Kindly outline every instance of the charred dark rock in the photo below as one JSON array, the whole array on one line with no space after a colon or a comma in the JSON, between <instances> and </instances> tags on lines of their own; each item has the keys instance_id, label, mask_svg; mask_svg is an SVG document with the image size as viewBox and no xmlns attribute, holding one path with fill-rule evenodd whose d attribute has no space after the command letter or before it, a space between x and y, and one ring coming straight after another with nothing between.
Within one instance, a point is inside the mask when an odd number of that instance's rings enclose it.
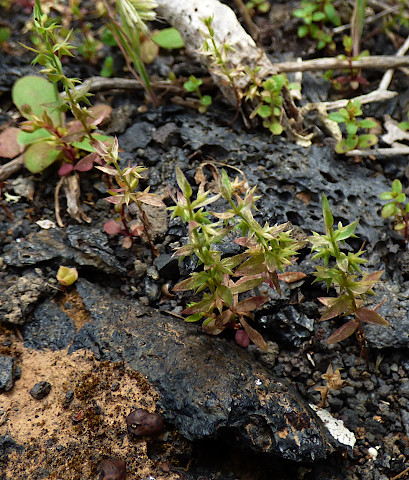
<instances>
[{"instance_id":1,"label":"charred dark rock","mask_svg":"<svg viewBox=\"0 0 409 480\"><path fill-rule=\"evenodd\" d=\"M334 448L334 443L321 422L291 386L274 376L247 351L238 346L231 340L210 337L197 332L197 327L188 325L170 317L164 317L152 310L137 318L129 308L130 304L122 299L106 296L101 290L85 281L81 281L81 295L94 320L94 324L85 326L75 337L71 351L81 348L91 348L100 358L124 362L133 369L147 376L160 392L160 405L165 420L175 425L181 434L191 441L211 436L216 437L221 429L234 429L244 443L257 452L273 453L295 461L313 461L327 456Z\"/></svg>"},{"instance_id":2,"label":"charred dark rock","mask_svg":"<svg viewBox=\"0 0 409 480\"><path fill-rule=\"evenodd\" d=\"M15 361L13 357L5 356L0 356L0 393L4 391L9 391L13 387L15 379L15 372L16 368L15 365Z\"/></svg>"},{"instance_id":3,"label":"charred dark rock","mask_svg":"<svg viewBox=\"0 0 409 480\"><path fill-rule=\"evenodd\" d=\"M51 385L49 382L45 381L41 381L36 384L33 387L30 391L30 393L32 397L38 400L40 400L46 397L49 393L51 389Z\"/></svg>"},{"instance_id":4,"label":"charred dark rock","mask_svg":"<svg viewBox=\"0 0 409 480\"><path fill-rule=\"evenodd\" d=\"M126 462L122 460L112 459L106 459L101 462L100 467L101 473L100 480L121 480L125 478L126 474Z\"/></svg>"}]
</instances>

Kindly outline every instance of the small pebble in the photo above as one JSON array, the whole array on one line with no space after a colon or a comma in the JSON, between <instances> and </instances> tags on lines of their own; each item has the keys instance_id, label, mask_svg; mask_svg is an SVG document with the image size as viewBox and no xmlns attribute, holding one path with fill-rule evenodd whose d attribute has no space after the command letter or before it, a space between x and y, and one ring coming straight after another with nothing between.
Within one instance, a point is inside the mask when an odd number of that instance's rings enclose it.
<instances>
[{"instance_id":1,"label":"small pebble","mask_svg":"<svg viewBox=\"0 0 409 480\"><path fill-rule=\"evenodd\" d=\"M100 468L101 472L103 476L101 480L121 480L125 478L126 474L126 462L122 460L112 459L106 459L101 461Z\"/></svg>"},{"instance_id":2,"label":"small pebble","mask_svg":"<svg viewBox=\"0 0 409 480\"><path fill-rule=\"evenodd\" d=\"M116 382L113 382L110 388L111 391L114 392L118 390L120 386L120 383L118 381L114 381Z\"/></svg>"},{"instance_id":3,"label":"small pebble","mask_svg":"<svg viewBox=\"0 0 409 480\"><path fill-rule=\"evenodd\" d=\"M139 408L132 412L127 416L126 421L128 428L128 432L134 435L139 436L151 435L159 433L164 429L164 423L162 417L159 415L154 413L150 413L143 409Z\"/></svg>"},{"instance_id":4,"label":"small pebble","mask_svg":"<svg viewBox=\"0 0 409 480\"><path fill-rule=\"evenodd\" d=\"M34 385L34 386L30 391L30 393L35 399L40 400L46 397L49 393L51 389L51 385L49 382L45 381L41 381Z\"/></svg>"}]
</instances>

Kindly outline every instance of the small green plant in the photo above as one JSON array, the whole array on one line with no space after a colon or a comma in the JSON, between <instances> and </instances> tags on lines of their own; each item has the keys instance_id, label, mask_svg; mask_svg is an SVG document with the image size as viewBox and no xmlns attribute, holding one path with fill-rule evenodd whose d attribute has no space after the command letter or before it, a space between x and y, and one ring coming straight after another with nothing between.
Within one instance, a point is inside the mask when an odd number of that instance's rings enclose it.
<instances>
[{"instance_id":1,"label":"small green plant","mask_svg":"<svg viewBox=\"0 0 409 480\"><path fill-rule=\"evenodd\" d=\"M368 80L362 76L361 71L352 67L352 62L360 59L369 55L369 51L364 51L355 56L352 55L353 45L352 37L348 36L343 36L343 43L346 54L337 55L337 58L344 60L348 60L349 64L349 67L345 75L340 76L333 78L333 70L325 72L324 77L330 80L335 89L340 90L344 88L347 84L353 90L357 90L360 85L369 85Z\"/></svg>"},{"instance_id":2,"label":"small green plant","mask_svg":"<svg viewBox=\"0 0 409 480\"><path fill-rule=\"evenodd\" d=\"M156 15L154 11L157 5L153 0L116 0L116 9L114 12L107 0L103 0L104 4L110 23L108 27L112 34L123 55L129 70L135 78L141 81L149 98L155 107L160 104L151 86L149 77L142 59L141 46L141 37L149 32L149 30L145 22L154 20Z\"/></svg>"},{"instance_id":3,"label":"small green plant","mask_svg":"<svg viewBox=\"0 0 409 480\"><path fill-rule=\"evenodd\" d=\"M408 131L409 129L409 121L407 121L403 121L398 124L399 128L400 128L405 131ZM409 120L409 111L407 115L408 119Z\"/></svg>"},{"instance_id":4,"label":"small green plant","mask_svg":"<svg viewBox=\"0 0 409 480\"><path fill-rule=\"evenodd\" d=\"M365 333L363 327L363 322L387 326L391 325L374 310L362 306L368 294L374 294L373 288L384 272L379 271L368 274L362 274L360 265L368 262L360 256L365 252L361 249L357 253L352 252L344 253L341 249L341 244L349 238L355 238L354 232L358 224L358 220L344 227L339 221L337 229L333 228L334 221L327 198L323 194L322 205L325 228L325 236L314 232L309 240L312 245L312 252L316 252L312 259L323 259L324 266L317 266L314 275L317 281L325 282L328 291L332 286L336 289L338 297L322 297L318 299L326 308L319 321L325 321L341 316L350 316L354 317L335 331L328 339L328 343L333 344L343 341L355 333L361 348L361 354L365 359L368 366L368 360ZM362 279L358 280L358 275L362 275ZM329 267L330 261L333 265Z\"/></svg>"},{"instance_id":5,"label":"small green plant","mask_svg":"<svg viewBox=\"0 0 409 480\"><path fill-rule=\"evenodd\" d=\"M361 104L357 99L353 101L349 101L346 108L342 108L337 112L329 114L329 119L341 124L345 124L345 128L347 133L347 137L338 142L335 146L335 151L340 154L348 152L357 148L368 148L374 145L379 141L375 134L365 134L357 135L358 129L364 129L364 130L376 127L378 124L375 120L366 119L358 120L358 116L362 115Z\"/></svg>"},{"instance_id":6,"label":"small green plant","mask_svg":"<svg viewBox=\"0 0 409 480\"><path fill-rule=\"evenodd\" d=\"M108 78L113 76L115 72L114 69L114 60L112 56L107 56L104 61L103 65L101 69L100 74L102 77Z\"/></svg>"},{"instance_id":7,"label":"small green plant","mask_svg":"<svg viewBox=\"0 0 409 480\"><path fill-rule=\"evenodd\" d=\"M176 206L169 208L173 210L172 217L180 217L189 227L189 242L177 250L174 254L182 258L189 255L196 256L202 269L176 285L174 291L194 290L196 294L202 293L201 300L190 304L182 313L188 315L186 321L191 322L202 321L202 328L207 334L216 335L231 327L236 330L236 341L243 346L248 346L249 339L266 351L267 346L261 335L249 323L253 318L252 312L269 300L267 295L249 296L253 289L265 282L280 291L279 278L285 280L285 276L281 276L277 273L292 264L293 258L302 244L292 238L287 224L271 226L267 223L262 227L253 216L252 211L258 198L255 194L255 189L244 188L244 182L231 181L224 170L218 178L219 193L211 197L204 187L204 183L200 183L196 198L194 198L192 188L181 170L177 167L176 172L177 182L181 191L177 193ZM232 234L236 236L233 241L245 249L243 253L224 258L217 247L227 236ZM204 209L221 198L225 199L229 208L220 213ZM299 279L306 275L299 272L292 272L293 279ZM244 300L238 297L242 294L246 294Z\"/></svg>"},{"instance_id":8,"label":"small green plant","mask_svg":"<svg viewBox=\"0 0 409 480\"><path fill-rule=\"evenodd\" d=\"M60 266L57 273L56 277L58 281L62 286L66 287L72 285L78 278L78 272L76 268L74 267L72 268L64 266Z\"/></svg>"},{"instance_id":9,"label":"small green plant","mask_svg":"<svg viewBox=\"0 0 409 480\"><path fill-rule=\"evenodd\" d=\"M260 14L264 14L268 12L269 11L271 6L268 0L251 0L247 2L246 1L245 7L251 12L256 12Z\"/></svg>"},{"instance_id":10,"label":"small green plant","mask_svg":"<svg viewBox=\"0 0 409 480\"><path fill-rule=\"evenodd\" d=\"M25 148L23 156L26 168L33 173L40 173L55 162L60 161L62 164L59 171L59 175L67 175L72 171L90 171L96 158L92 144L97 139L104 141L108 140L112 137L91 132L110 112L110 106L99 105L83 111L80 106L74 105L79 118L85 118L87 133L81 121L77 120L72 121L65 125L65 115L63 111L67 106L60 99L55 85L43 77L35 76L26 76L18 80L13 87L12 92L13 101L21 113L27 120L20 125L20 130L15 139L21 147Z\"/></svg>"},{"instance_id":11,"label":"small green plant","mask_svg":"<svg viewBox=\"0 0 409 480\"><path fill-rule=\"evenodd\" d=\"M301 38L308 36L317 42L317 49L321 49L327 46L333 50L335 50L335 46L331 33L325 30L325 24L331 24L338 27L341 23L340 18L333 4L333 0L306 0L301 2L301 8L294 11L292 15L303 20L304 24L299 27L297 33L298 37Z\"/></svg>"},{"instance_id":12,"label":"small green plant","mask_svg":"<svg viewBox=\"0 0 409 480\"><path fill-rule=\"evenodd\" d=\"M401 190L403 189L402 184L398 179L394 179L391 190L383 192L379 197L380 199L389 201L383 206L381 214L383 219L390 218L394 218L394 223L393 227L395 231L403 233L406 243L408 242L409 236L409 202L407 203L407 199L405 193Z\"/></svg>"},{"instance_id":13,"label":"small green plant","mask_svg":"<svg viewBox=\"0 0 409 480\"><path fill-rule=\"evenodd\" d=\"M195 76L191 75L188 81L184 83L183 88L188 92L195 92L199 98L200 104L198 111L201 113L205 113L209 107L212 103L212 97L208 95L202 95L200 89L201 84L202 86L202 80L195 77Z\"/></svg>"},{"instance_id":14,"label":"small green plant","mask_svg":"<svg viewBox=\"0 0 409 480\"><path fill-rule=\"evenodd\" d=\"M234 123L239 113L240 98L235 79L240 73L238 69L229 67L228 54L234 49L228 42L224 41L220 45L216 42L214 29L212 25L213 21L213 17L208 17L203 19L203 22L206 28L206 32L201 32L205 40L201 49L202 52L211 57L212 61L212 67L220 71L226 78L226 82L232 86L236 99L236 114L231 123Z\"/></svg>"},{"instance_id":15,"label":"small green plant","mask_svg":"<svg viewBox=\"0 0 409 480\"><path fill-rule=\"evenodd\" d=\"M149 192L149 187L143 191L138 191L141 174L146 168L136 165L123 168L120 166L118 154L118 142L115 137L113 144L107 145L99 141L95 145L95 149L97 153L103 161L104 165L95 166L108 176L109 182L108 196L105 200L113 204L116 212L119 214L119 218L108 220L104 225L104 229L107 234L112 235L120 234L124 236L123 247L130 248L134 239L145 234L154 252L156 250L149 236L149 223L141 204L147 204L161 207L165 206L158 196ZM131 219L127 209L130 204L135 204L139 210L140 222ZM112 182L115 181L116 185Z\"/></svg>"},{"instance_id":16,"label":"small green plant","mask_svg":"<svg viewBox=\"0 0 409 480\"><path fill-rule=\"evenodd\" d=\"M254 118L257 115L263 119L263 126L269 129L273 135L280 135L283 131L282 120L284 99L283 98L283 89L293 90L301 88L298 84L289 82L285 74L279 74L272 76L262 83L262 87L261 90L253 78L253 84L249 89L246 100L257 98L259 102L258 106L253 111L250 115L250 118Z\"/></svg>"}]
</instances>

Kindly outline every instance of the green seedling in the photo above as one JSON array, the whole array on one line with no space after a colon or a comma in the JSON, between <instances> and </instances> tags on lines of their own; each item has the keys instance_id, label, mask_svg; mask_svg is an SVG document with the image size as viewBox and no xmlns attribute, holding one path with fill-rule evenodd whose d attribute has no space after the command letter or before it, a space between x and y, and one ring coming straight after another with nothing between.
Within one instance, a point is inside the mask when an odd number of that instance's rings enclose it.
<instances>
[{"instance_id":1,"label":"green seedling","mask_svg":"<svg viewBox=\"0 0 409 480\"><path fill-rule=\"evenodd\" d=\"M407 121L403 121L398 124L399 128L400 128L405 131L408 131L409 129L409 121ZM409 120L409 111L407 115L408 119Z\"/></svg>"},{"instance_id":2,"label":"green seedling","mask_svg":"<svg viewBox=\"0 0 409 480\"><path fill-rule=\"evenodd\" d=\"M344 253L341 249L341 244L349 238L356 238L354 233L358 224L358 220L344 227L340 221L337 228L333 228L334 221L327 198L323 194L322 205L325 228L325 234L321 235L315 232L309 239L312 246L312 252L316 252L312 259L323 259L324 266L317 266L314 275L317 281L321 281L325 283L328 291L332 286L336 289L338 297L322 297L318 299L326 308L319 321L324 321L339 317L352 316L353 318L336 330L328 339L328 343L333 344L343 341L355 333L361 348L361 354L365 359L368 367L367 343L363 326L365 322L379 325L390 326L388 322L376 312L376 308L370 309L363 306L366 296L374 293L373 288L384 272L379 271L368 274L361 272L360 265L368 262L361 257L364 252L361 248L357 253L352 252ZM360 274L362 279L357 279Z\"/></svg>"},{"instance_id":3,"label":"green seedling","mask_svg":"<svg viewBox=\"0 0 409 480\"><path fill-rule=\"evenodd\" d=\"M341 23L340 18L333 4L333 0L307 0L301 2L301 8L294 11L292 15L303 20L304 24L299 27L297 33L298 37L301 38L308 36L317 42L317 49L321 49L327 46L335 51L335 44L333 41L332 34L325 30L325 24L331 24L338 27Z\"/></svg>"},{"instance_id":4,"label":"green seedling","mask_svg":"<svg viewBox=\"0 0 409 480\"><path fill-rule=\"evenodd\" d=\"M339 91L347 85L353 90L357 90L360 85L369 85L368 80L362 76L361 71L352 67L352 62L360 59L369 56L369 51L364 51L355 56L352 55L353 45L352 37L344 36L343 39L343 43L346 54L338 55L337 58L344 60L348 60L349 64L349 67L345 75L334 78L332 70L325 72L324 77L331 81L334 87Z\"/></svg>"},{"instance_id":5,"label":"green seedling","mask_svg":"<svg viewBox=\"0 0 409 480\"><path fill-rule=\"evenodd\" d=\"M353 101L349 101L346 108L342 108L337 112L329 114L329 119L341 124L345 124L345 128L347 133L347 137L338 142L335 146L335 151L340 154L348 152L357 148L361 148L365 149L375 145L378 141L376 134L365 134L357 135L358 129L364 129L364 130L376 127L378 124L375 120L366 119L358 120L358 116L362 115L361 104L357 99Z\"/></svg>"},{"instance_id":6,"label":"green seedling","mask_svg":"<svg viewBox=\"0 0 409 480\"><path fill-rule=\"evenodd\" d=\"M63 266L60 266L56 276L57 279L60 284L65 287L72 285L78 278L78 272L76 268L71 268Z\"/></svg>"},{"instance_id":7,"label":"green seedling","mask_svg":"<svg viewBox=\"0 0 409 480\"><path fill-rule=\"evenodd\" d=\"M101 76L107 78L111 77L115 74L114 67L114 60L112 56L107 56L104 61L103 66L100 72Z\"/></svg>"},{"instance_id":8,"label":"green seedling","mask_svg":"<svg viewBox=\"0 0 409 480\"><path fill-rule=\"evenodd\" d=\"M217 335L229 328L236 330L236 341L243 346L247 346L250 340L264 350L268 349L263 337L249 324L253 319L252 312L268 301L268 295L251 295L252 290L265 282L280 291L279 279L291 281L302 279L305 275L299 272L279 275L278 271L283 272L286 267L292 264L293 258L302 244L293 239L287 224L270 226L267 222L263 227L254 218L252 212L259 197L255 196L255 188L245 188L245 182L231 181L224 170L217 178L220 193L212 196L205 190L204 181L200 185L195 199L192 188L181 170L177 167L176 174L179 191L175 200L176 206L169 208L173 210L172 217L180 217L189 227L189 242L174 253L181 258L188 256L196 256L201 269L175 286L173 291L183 291L194 290L195 294L202 294L201 299L189 305L182 313L188 315L186 322L202 321L202 330L209 334ZM225 240L228 234L235 236L234 242L244 248L244 252L224 259L217 245ZM221 212L210 211L205 208L221 198L222 197L229 207ZM247 294L244 299L239 298L241 294Z\"/></svg>"},{"instance_id":9,"label":"green seedling","mask_svg":"<svg viewBox=\"0 0 409 480\"><path fill-rule=\"evenodd\" d=\"M212 103L212 97L208 95L202 95L200 89L201 84L202 86L202 80L195 77L195 76L191 75L188 81L184 83L183 88L188 92L195 92L199 98L200 104L198 111L201 113L205 113L209 107Z\"/></svg>"},{"instance_id":10,"label":"green seedling","mask_svg":"<svg viewBox=\"0 0 409 480\"><path fill-rule=\"evenodd\" d=\"M241 72L236 68L230 68L228 57L233 48L229 43L225 41L220 44L216 42L214 29L212 25L213 21L213 17L208 17L203 19L203 23L206 28L206 32L201 32L205 40L201 49L201 51L210 57L212 61L211 67L221 72L225 77L226 81L232 88L236 98L236 114L231 123L234 123L239 114L240 101L240 97L235 78Z\"/></svg>"},{"instance_id":11,"label":"green seedling","mask_svg":"<svg viewBox=\"0 0 409 480\"><path fill-rule=\"evenodd\" d=\"M245 5L247 9L251 12L256 12L260 14L264 14L268 12L269 11L271 6L269 2L270 1L262 0L249 0Z\"/></svg>"},{"instance_id":12,"label":"green seedling","mask_svg":"<svg viewBox=\"0 0 409 480\"><path fill-rule=\"evenodd\" d=\"M403 190L402 184L398 179L394 179L391 190L383 192L379 197L380 199L389 201L383 206L381 214L383 219L392 218L394 219L394 223L393 227L395 231L403 233L406 243L408 242L409 236L409 203Z\"/></svg>"},{"instance_id":13,"label":"green seedling","mask_svg":"<svg viewBox=\"0 0 409 480\"><path fill-rule=\"evenodd\" d=\"M142 172L147 169L137 165L121 168L118 155L118 140L115 138L113 143L109 145L99 141L95 145L95 149L97 153L103 161L105 165L99 165L95 167L107 175L108 181L108 197L104 199L114 205L115 210L120 216L116 219L111 219L104 224L104 229L107 234L111 235L115 235L119 234L124 236L123 247L130 248L134 239L137 237L145 236L151 245L153 252L157 252L149 235L149 222L143 209L142 204L146 204L161 207L165 206L158 196L149 192L149 187L143 191L138 190ZM130 204L135 204L139 210L140 218L140 223L130 219L128 208Z\"/></svg>"},{"instance_id":14,"label":"green seedling","mask_svg":"<svg viewBox=\"0 0 409 480\"><path fill-rule=\"evenodd\" d=\"M257 83L250 87L246 100L258 97L259 104L250 115L250 118L254 118L257 115L263 119L263 126L269 129L273 135L280 135L283 131L282 121L284 97L283 96L283 91L286 87L289 90L300 89L299 85L295 83L290 83L284 74L279 74L271 77L262 83L262 88L259 90Z\"/></svg>"}]
</instances>

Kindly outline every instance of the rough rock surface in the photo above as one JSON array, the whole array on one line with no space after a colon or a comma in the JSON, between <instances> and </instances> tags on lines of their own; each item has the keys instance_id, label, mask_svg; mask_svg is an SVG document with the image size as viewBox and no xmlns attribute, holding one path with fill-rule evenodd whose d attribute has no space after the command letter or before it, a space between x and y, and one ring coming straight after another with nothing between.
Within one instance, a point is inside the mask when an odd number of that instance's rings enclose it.
<instances>
[{"instance_id":1,"label":"rough rock surface","mask_svg":"<svg viewBox=\"0 0 409 480\"><path fill-rule=\"evenodd\" d=\"M71 351L83 348L91 350L102 359L124 362L133 369L147 376L160 392L160 399L158 404L162 407L164 418L175 425L180 433L190 440L196 440L208 436L215 436L224 428L234 428L242 441L256 451L277 454L287 459L298 461L311 461L326 457L335 447L320 421L296 392L286 383L272 375L245 350L221 338L213 338L198 333L196 327L189 327L181 321L162 316L151 310L144 312L129 310L130 303L108 295L86 281L81 281L78 290L94 321L85 325L75 337Z\"/></svg>"}]
</instances>

